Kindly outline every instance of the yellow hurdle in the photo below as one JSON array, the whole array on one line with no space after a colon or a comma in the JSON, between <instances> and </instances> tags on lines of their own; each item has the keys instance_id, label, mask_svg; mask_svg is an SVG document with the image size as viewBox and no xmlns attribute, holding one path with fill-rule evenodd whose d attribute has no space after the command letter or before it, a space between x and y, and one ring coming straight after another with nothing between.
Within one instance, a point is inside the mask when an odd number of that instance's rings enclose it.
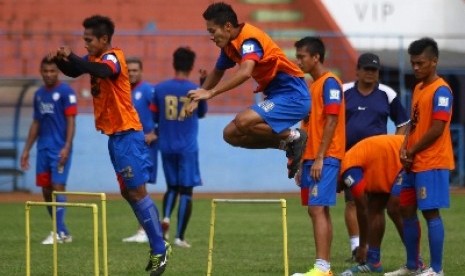
<instances>
[{"instance_id":1,"label":"yellow hurdle","mask_svg":"<svg viewBox=\"0 0 465 276\"><path fill-rule=\"evenodd\" d=\"M93 244L94 258L94 275L97 276L99 275L99 261L98 238L98 208L97 204L93 203L89 204L85 203L68 203L46 202L35 202L27 201L25 205L25 213L26 235L26 276L31 276L31 266L30 225L30 208L33 206L52 206L53 210L52 215L54 239L53 248L53 276L58 276L58 261L56 233L57 233L56 224L56 207L70 207L91 208L93 216L93 232L94 240Z\"/></svg>"},{"instance_id":2,"label":"yellow hurdle","mask_svg":"<svg viewBox=\"0 0 465 276\"><path fill-rule=\"evenodd\" d=\"M286 209L287 207L285 199L213 199L211 205L211 218L210 227L209 246L208 251L207 272L207 276L212 275L213 258L214 230L216 214L216 207L217 203L223 203L246 204L269 204L280 203L282 211L282 218L283 240L283 247L284 275L287 276L289 275L288 252L287 229L287 214Z\"/></svg>"},{"instance_id":3,"label":"yellow hurdle","mask_svg":"<svg viewBox=\"0 0 465 276\"><path fill-rule=\"evenodd\" d=\"M88 192L62 191L53 191L52 196L52 201L56 203L56 195L60 194L67 195L75 196L96 197L100 197L101 205L101 211L102 233L102 248L103 268L103 272L104 276L108 276L108 253L107 230L107 219L106 206L106 193ZM55 208L53 212L55 215Z\"/></svg>"}]
</instances>

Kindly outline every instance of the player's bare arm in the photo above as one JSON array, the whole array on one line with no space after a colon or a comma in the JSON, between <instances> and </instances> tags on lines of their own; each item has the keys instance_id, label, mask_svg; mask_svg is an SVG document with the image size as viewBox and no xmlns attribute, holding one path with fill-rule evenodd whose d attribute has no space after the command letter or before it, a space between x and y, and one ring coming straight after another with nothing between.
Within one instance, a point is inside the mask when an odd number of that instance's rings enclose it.
<instances>
[{"instance_id":1,"label":"player's bare arm","mask_svg":"<svg viewBox=\"0 0 465 276\"><path fill-rule=\"evenodd\" d=\"M334 136L334 134L338 121L338 115L328 114L327 115L326 121L317 155L317 156L310 170L310 174L312 178L318 181L320 181L323 164L324 157L329 147Z\"/></svg>"},{"instance_id":2,"label":"player's bare arm","mask_svg":"<svg viewBox=\"0 0 465 276\"><path fill-rule=\"evenodd\" d=\"M417 143L413 145L410 149L407 149L406 153L406 157L412 159L413 161L413 157L418 153L426 149L432 145L444 132L446 126L446 122L441 120L432 120L432 122L431 126L428 130Z\"/></svg>"}]
</instances>

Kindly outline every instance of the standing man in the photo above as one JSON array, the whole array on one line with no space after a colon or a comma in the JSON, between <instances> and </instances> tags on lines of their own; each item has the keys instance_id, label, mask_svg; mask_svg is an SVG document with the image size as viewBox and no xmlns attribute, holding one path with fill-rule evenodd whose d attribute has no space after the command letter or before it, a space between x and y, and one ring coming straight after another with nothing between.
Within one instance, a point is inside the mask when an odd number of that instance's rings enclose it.
<instances>
[{"instance_id":1,"label":"standing man","mask_svg":"<svg viewBox=\"0 0 465 276\"><path fill-rule=\"evenodd\" d=\"M128 67L129 80L131 85L132 97L132 101L141 121L143 129L145 142L148 148L152 163L149 169L149 179L147 183L155 184L157 175L157 164L158 146L157 141L156 128L150 108L150 106L153 96L153 86L147 82L142 81L143 64L141 59L133 57L126 60L126 63ZM124 242L136 242L141 243L148 242L148 238L146 233L140 224L139 228L135 234L122 240Z\"/></svg>"},{"instance_id":2,"label":"standing man","mask_svg":"<svg viewBox=\"0 0 465 276\"><path fill-rule=\"evenodd\" d=\"M377 55L370 53L365 53L359 56L357 64L357 81L348 83L343 85L346 108L346 150L348 150L358 142L365 138L376 135L387 134L387 123L389 118L396 124L396 134L403 134L409 121L405 108L403 107L397 94L392 88L383 84L379 83L379 71L381 66L379 58ZM355 207L354 200L348 188L344 190L346 204L345 209L345 222L349 236L352 256L349 260L353 262L356 253L356 249L359 245L359 232Z\"/></svg>"},{"instance_id":3,"label":"standing man","mask_svg":"<svg viewBox=\"0 0 465 276\"><path fill-rule=\"evenodd\" d=\"M188 80L194 65L195 53L187 47L179 47L173 54L174 78L160 83L155 86L155 94L153 100L152 110L159 127L159 143L167 188L163 201L163 217L162 226L165 240L169 238L168 232L170 223L170 218L179 196L179 200L176 235L174 241L174 245L185 248L192 247L185 239L185 233L192 211L192 199L194 187L202 185L199 167L199 151L197 138L198 134L198 119L204 117L207 111L207 100L199 100L196 112L187 118L181 118L180 114L188 100L187 94L189 90L197 89L198 85Z\"/></svg>"},{"instance_id":4,"label":"standing man","mask_svg":"<svg viewBox=\"0 0 465 276\"><path fill-rule=\"evenodd\" d=\"M151 276L161 275L165 270L171 250L171 246L163 240L161 226L159 220L157 208L147 192L145 183L150 180L149 169L151 165L151 161L139 118L131 100L131 90L125 58L122 49L111 47L111 41L114 30L114 24L110 18L99 15L95 15L85 19L83 23L85 47L89 54L82 58L73 53L69 47L64 46L51 53L50 57L55 59L60 70L68 76L77 77L86 73L91 75L91 91L93 100L96 129L109 137L108 146L110 156L119 184L122 195L131 206L139 222L143 227L148 237L151 250L148 264L145 270L150 271Z\"/></svg>"},{"instance_id":5,"label":"standing man","mask_svg":"<svg viewBox=\"0 0 465 276\"><path fill-rule=\"evenodd\" d=\"M301 275L310 276L327 276L332 275L330 263L330 253L332 238L332 224L329 207L336 204L336 189L340 166L345 150L345 112L341 81L323 65L325 56L325 46L319 37L305 37L295 43L297 63L302 70L312 76L314 82L310 85L312 101L311 112L308 119L302 123L302 129L306 129L307 135L311 138L304 151L301 173L301 179L296 182L300 184L302 205L308 206L308 213L311 219L313 227L313 233L316 251L316 259L313 267L306 273L296 273L295 276Z\"/></svg>"},{"instance_id":6,"label":"standing man","mask_svg":"<svg viewBox=\"0 0 465 276\"><path fill-rule=\"evenodd\" d=\"M416 275L428 276L444 275L442 265L445 230L440 214L439 208L448 208L450 204L449 185L449 173L455 167L450 132L450 124L452 113L453 95L450 87L436 72L439 54L437 42L430 38L422 38L411 43L408 49L410 60L415 77L419 82L415 87L412 97L411 116L411 124L407 139L400 152L400 159L407 174L401 190L400 201L403 219L403 230L407 260L406 267L385 275L407 275L402 273L415 272L421 268L419 261L420 226L417 214L417 208L421 211L427 223L431 267Z\"/></svg>"},{"instance_id":7,"label":"standing man","mask_svg":"<svg viewBox=\"0 0 465 276\"><path fill-rule=\"evenodd\" d=\"M211 40L221 49L220 55L213 70L209 73L201 88L189 92L189 97L191 101L186 110L188 116L193 113L199 101L210 99L237 87L252 77L259 84L255 92L264 92L265 100L252 106L236 115L235 119L226 126L223 132L224 140L233 146L254 149L274 148L286 150L286 154L288 158L288 177L293 178L299 167L307 137L304 131L290 128L308 115L311 102L307 86L303 78L304 74L295 64L290 61L272 39L263 31L247 23L239 24L236 13L229 4L218 2L210 5L203 14ZM227 80L220 82L226 70L235 66L239 65L238 70Z\"/></svg>"},{"instance_id":8,"label":"standing man","mask_svg":"<svg viewBox=\"0 0 465 276\"><path fill-rule=\"evenodd\" d=\"M37 139L36 181L36 185L42 188L43 199L47 202L52 202L52 191L65 191L66 183L71 165L72 151L72 146L75 130L75 118L77 114L77 103L75 93L70 86L58 80L59 72L58 68L54 62L44 58L41 62L40 71L44 85L37 90L34 95L33 108L33 121L30 127L23 152L21 156L21 169L28 170L30 166L29 161L29 154L33 145ZM65 224L65 207L56 207L56 213L57 233L51 232L49 236L42 241L42 244L53 244L55 235L58 243L71 242L72 238ZM60 194L55 197L57 202L66 202L66 196ZM48 213L52 216L52 206L47 206Z\"/></svg>"},{"instance_id":9,"label":"standing man","mask_svg":"<svg viewBox=\"0 0 465 276\"><path fill-rule=\"evenodd\" d=\"M404 135L375 135L362 140L346 152L342 163L338 191L345 187L349 188L354 198L357 212L357 219L360 231L360 245L355 259L360 263L345 271L340 275L347 276L362 273L383 272L381 260L381 245L385 230L385 209L393 221L402 241L402 222L399 205L399 197L403 175L399 155L399 150L404 140Z\"/></svg>"}]
</instances>

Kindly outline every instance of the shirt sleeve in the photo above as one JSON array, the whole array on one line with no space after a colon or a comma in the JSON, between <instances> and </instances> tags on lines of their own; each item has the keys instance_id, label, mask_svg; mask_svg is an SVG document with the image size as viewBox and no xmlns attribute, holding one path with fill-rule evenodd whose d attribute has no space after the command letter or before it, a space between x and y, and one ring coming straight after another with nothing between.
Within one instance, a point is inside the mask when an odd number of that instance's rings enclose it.
<instances>
[{"instance_id":1,"label":"shirt sleeve","mask_svg":"<svg viewBox=\"0 0 465 276\"><path fill-rule=\"evenodd\" d=\"M339 83L333 78L328 78L325 82L323 86L323 93L324 113L327 114L337 115L339 114L342 101L343 100L342 89Z\"/></svg>"},{"instance_id":2,"label":"shirt sleeve","mask_svg":"<svg viewBox=\"0 0 465 276\"><path fill-rule=\"evenodd\" d=\"M248 39L243 42L243 43L241 47L241 51L242 61L249 60L259 61L263 56L264 52L262 47L259 43L259 42L254 39Z\"/></svg>"},{"instance_id":3,"label":"shirt sleeve","mask_svg":"<svg viewBox=\"0 0 465 276\"><path fill-rule=\"evenodd\" d=\"M63 91L65 91L63 99L64 108L64 112L66 116L73 116L77 115L77 99L76 95L74 91L71 87L68 87L68 88Z\"/></svg>"},{"instance_id":4,"label":"shirt sleeve","mask_svg":"<svg viewBox=\"0 0 465 276\"><path fill-rule=\"evenodd\" d=\"M433 102L433 111L432 118L437 120L446 121L450 121L452 111L452 107L453 99L452 93L449 88L445 86L440 86L436 91L434 95Z\"/></svg>"},{"instance_id":5,"label":"shirt sleeve","mask_svg":"<svg viewBox=\"0 0 465 276\"><path fill-rule=\"evenodd\" d=\"M218 58L215 67L217 70L221 70L223 71L231 68L235 66L237 64L227 56L223 50L222 49L219 57Z\"/></svg>"},{"instance_id":6,"label":"shirt sleeve","mask_svg":"<svg viewBox=\"0 0 465 276\"><path fill-rule=\"evenodd\" d=\"M389 116L396 126L396 127L400 127L408 123L409 122L409 118L405 109L401 103L399 98L397 95L392 101L389 106L390 110Z\"/></svg>"},{"instance_id":7,"label":"shirt sleeve","mask_svg":"<svg viewBox=\"0 0 465 276\"><path fill-rule=\"evenodd\" d=\"M110 54L105 54L102 58L102 63L104 63L110 66L111 70L112 68L113 75L117 75L120 73L121 69L120 64L115 54L109 53Z\"/></svg>"}]
</instances>

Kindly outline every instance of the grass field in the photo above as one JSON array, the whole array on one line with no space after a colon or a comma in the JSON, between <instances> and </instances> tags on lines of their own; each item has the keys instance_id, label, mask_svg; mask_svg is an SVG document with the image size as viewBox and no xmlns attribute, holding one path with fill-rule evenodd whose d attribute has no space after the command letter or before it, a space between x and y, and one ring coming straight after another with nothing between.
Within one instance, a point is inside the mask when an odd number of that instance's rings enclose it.
<instances>
[{"instance_id":1,"label":"grass field","mask_svg":"<svg viewBox=\"0 0 465 276\"><path fill-rule=\"evenodd\" d=\"M281 212L279 204L273 205L255 205L248 204L238 205L218 204L217 209L217 217L215 231L215 246L213 256L213 275L283 275L283 262ZM148 255L148 244L123 244L120 239L134 233L137 225L128 205L123 200L108 200L108 250L110 275L148 275L144 271ZM211 198L195 199L193 215L185 238L193 245L190 249L174 248L173 255L165 275L206 275L211 204ZM89 209L73 209L67 211L67 223L74 239L72 243L59 245L59 275L92 275L92 222ZM24 203L0 203L0 217L2 232L0 243L0 275L25 275L25 234ZM286 194L287 208L290 273L306 271L313 262L314 250L311 225L305 208L300 206L298 198L294 195ZM445 223L446 233L444 268L447 275L464 275L465 267L462 251L465 245L465 195L452 195L452 208L442 212ZM51 231L51 222L44 207L32 207L31 214L32 244L32 275L52 275L52 247L41 245L41 240ZM349 266L344 261L348 256L348 242L343 220L343 199L339 196L337 206L332 209L334 236L332 248L332 268L336 275ZM392 223L388 222L382 252L382 260L385 271L394 270L404 263L405 253ZM427 232L422 218L423 239L422 244L422 254L428 263L429 257L426 240ZM175 217L174 217L170 235L174 236ZM78 201L95 202L95 200L82 200Z\"/></svg>"}]
</instances>

